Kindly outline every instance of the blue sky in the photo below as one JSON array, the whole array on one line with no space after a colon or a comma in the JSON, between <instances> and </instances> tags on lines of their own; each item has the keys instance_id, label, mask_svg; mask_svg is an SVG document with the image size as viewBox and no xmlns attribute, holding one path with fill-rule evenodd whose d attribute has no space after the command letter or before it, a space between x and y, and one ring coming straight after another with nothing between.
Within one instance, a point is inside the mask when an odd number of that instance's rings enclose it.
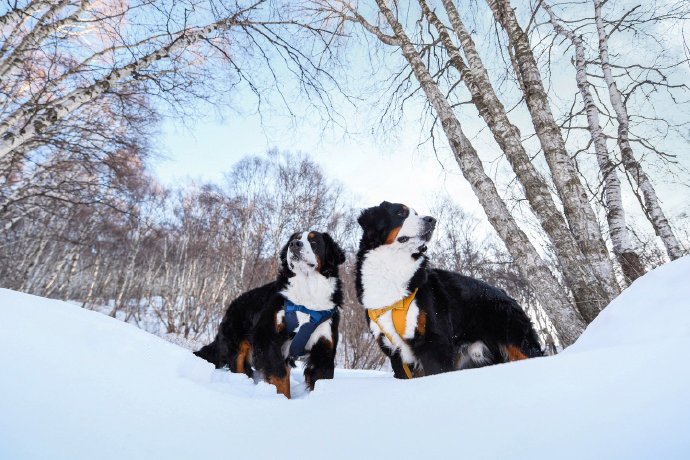
<instances>
[{"instance_id":1,"label":"blue sky","mask_svg":"<svg viewBox=\"0 0 690 460\"><path fill-rule=\"evenodd\" d=\"M226 111L222 117L213 108L207 111L210 115L184 125L171 119L164 121L159 149L167 158L154 161L154 171L165 185L175 185L191 180L219 181L232 165L246 155L261 155L271 148L308 153L319 163L329 177L342 183L355 199L355 205L364 207L386 200L406 203L421 212L427 212L438 195L447 194L458 204L488 224L469 185L464 179L443 138L437 138L438 156L429 142L421 144L428 129L422 116L422 104L419 99L410 102L399 125L390 130L380 124L380 100L367 93L366 86L390 70L369 61L361 48L354 47L343 66L349 76L357 75L366 98L356 108L336 98L336 103L350 134L346 135L341 128L325 129L306 99L287 88L280 88L287 94L292 94L291 108L298 118L290 118L280 106L269 107L260 118L255 112L256 102L248 91L233 96L233 111ZM485 167L503 195L516 196L517 186L494 141L472 107L464 106L458 113L464 128L484 161ZM554 54L550 84L556 113L568 110L576 90L569 51L562 47L563 55ZM664 207L670 217L690 210L689 189L648 164L648 170L654 178ZM533 130L523 103L510 113L511 119L525 136ZM678 137L671 137L661 146L679 154L681 165L690 169L690 156ZM628 191L625 199L629 214L638 222L645 222L634 198ZM500 79L501 62L494 61L498 58L487 49L483 53L494 78ZM524 206L512 200L519 222L533 221ZM581 166L591 178L597 176L594 158L587 158ZM512 107L519 99L508 83L507 95L502 96L506 107ZM528 152L536 153L540 149L535 138L525 140ZM392 68L397 68L397 60L385 50L376 57L393 62ZM543 167L543 160L539 154L536 161ZM614 142L609 140L609 149L615 148ZM618 49L623 50L626 45L618 43ZM581 131L570 136L585 136ZM671 38L676 34L663 31ZM615 127L608 126L612 134Z\"/></svg>"},{"instance_id":2,"label":"blue sky","mask_svg":"<svg viewBox=\"0 0 690 460\"><path fill-rule=\"evenodd\" d=\"M469 186L461 176L457 165L449 154L441 156L438 162L430 146L418 146L421 134L419 127L406 126L388 139L378 139L367 133L343 135L342 131L334 130L324 132L311 121L294 126L279 117L264 119L264 126L258 115L233 113L223 117L194 122L186 127L173 120L167 120L163 126L161 151L168 157L155 160L153 169L164 184L173 185L192 180L220 181L224 172L229 171L234 163L246 155L262 155L271 148L308 153L319 163L329 177L340 182L353 194L357 205L365 206L385 200L407 203L420 211L428 210L437 195L447 193L465 208L479 211L478 204ZM407 124L415 125L414 119Z\"/></svg>"}]
</instances>

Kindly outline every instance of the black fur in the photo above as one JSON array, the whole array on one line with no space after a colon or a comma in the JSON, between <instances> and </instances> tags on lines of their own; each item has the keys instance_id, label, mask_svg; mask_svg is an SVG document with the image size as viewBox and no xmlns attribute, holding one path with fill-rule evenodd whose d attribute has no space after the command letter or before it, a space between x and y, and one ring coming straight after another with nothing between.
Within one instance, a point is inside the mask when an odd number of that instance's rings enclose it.
<instances>
[{"instance_id":1,"label":"black fur","mask_svg":"<svg viewBox=\"0 0 690 460\"><path fill-rule=\"evenodd\" d=\"M479 280L448 271L428 267L425 244L421 244L417 251L410 254L413 259L424 259L406 287L410 293L417 287L416 303L426 320L423 333L417 328L414 337L405 342L410 346L422 369L416 369L426 375L451 371L457 369L504 362L514 359L519 355L515 350L527 357L537 357L543 355L537 335L529 319L519 304L502 290ZM361 303L364 289L361 273L363 263L368 252L386 243L389 233L403 224L407 214L400 209L409 209L403 205L384 202L378 206L363 210L358 221L364 231L357 256L356 275L357 294ZM489 362L479 363L465 359L458 365L470 345L480 341L486 345L485 355ZM378 340L380 348L390 359L396 377L405 378L400 354L384 345L382 334Z\"/></svg>"},{"instance_id":2,"label":"black fur","mask_svg":"<svg viewBox=\"0 0 690 460\"><path fill-rule=\"evenodd\" d=\"M285 298L282 292L287 286L290 278L295 276L288 266L288 244L294 239L299 237L300 233L293 234L280 252L281 266L276 280L260 287L245 292L229 304L214 341L193 353L220 368L227 367L233 372L244 372L247 376L252 377L254 370L262 372L265 380L271 382L289 380L289 366L294 366L294 362L289 362L283 354L283 347L290 339L285 328L285 321L277 325L276 316L284 308ZM313 243L312 249L320 260L318 269L323 276L337 279L335 289L331 296L331 301L338 307L332 318L331 336L333 343L323 338L313 345L307 357L304 372L305 380L311 390L318 379L333 378L335 354L338 339L339 309L342 303L341 281L338 276L338 268L345 260L345 254L327 233L310 232L310 239Z\"/></svg>"}]
</instances>

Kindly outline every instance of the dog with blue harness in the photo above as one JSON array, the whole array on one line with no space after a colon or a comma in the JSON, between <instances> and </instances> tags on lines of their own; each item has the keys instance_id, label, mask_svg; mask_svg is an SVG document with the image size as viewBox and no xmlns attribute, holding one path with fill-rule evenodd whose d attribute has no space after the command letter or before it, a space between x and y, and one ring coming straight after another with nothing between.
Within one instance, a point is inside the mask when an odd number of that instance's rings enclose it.
<instances>
[{"instance_id":1,"label":"dog with blue harness","mask_svg":"<svg viewBox=\"0 0 690 460\"><path fill-rule=\"evenodd\" d=\"M230 371L245 374L252 377L256 370L267 382L276 386L277 392L290 398L290 371L298 358L304 361L304 379L308 389L313 390L317 380L333 378L338 335L339 311L343 297L338 267L345 262L345 254L335 241L326 233L311 231L294 233L280 252L281 266L276 280L263 286L248 291L241 295L229 305L214 341L194 353L212 363L218 368L228 367Z\"/></svg>"}]
</instances>

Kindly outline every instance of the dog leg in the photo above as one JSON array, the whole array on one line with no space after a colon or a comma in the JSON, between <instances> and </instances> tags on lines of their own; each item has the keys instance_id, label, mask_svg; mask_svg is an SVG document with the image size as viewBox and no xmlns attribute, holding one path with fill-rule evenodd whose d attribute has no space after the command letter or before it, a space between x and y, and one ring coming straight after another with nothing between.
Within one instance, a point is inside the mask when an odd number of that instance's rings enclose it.
<instances>
[{"instance_id":1,"label":"dog leg","mask_svg":"<svg viewBox=\"0 0 690 460\"><path fill-rule=\"evenodd\" d=\"M514 345L507 345L502 349L507 361L515 361L527 359L529 357L525 355L520 348Z\"/></svg>"},{"instance_id":2,"label":"dog leg","mask_svg":"<svg viewBox=\"0 0 690 460\"><path fill-rule=\"evenodd\" d=\"M312 346L305 368L304 373L305 382L310 391L313 391L316 381L323 379L332 379L334 374L334 365L335 353L333 349L333 343L329 340L325 338L321 338L317 343Z\"/></svg>"},{"instance_id":3,"label":"dog leg","mask_svg":"<svg viewBox=\"0 0 690 460\"><path fill-rule=\"evenodd\" d=\"M266 379L268 383L273 385L276 387L277 393L283 394L286 398L291 399L290 384L290 367L285 365L284 372L278 374L272 375L268 375ZM278 375L283 374L285 375Z\"/></svg>"},{"instance_id":4,"label":"dog leg","mask_svg":"<svg viewBox=\"0 0 690 460\"><path fill-rule=\"evenodd\" d=\"M249 377L253 376L252 375L252 371L250 363L251 345L248 340L244 340L240 343L235 360L235 368L234 372L243 373Z\"/></svg>"}]
</instances>

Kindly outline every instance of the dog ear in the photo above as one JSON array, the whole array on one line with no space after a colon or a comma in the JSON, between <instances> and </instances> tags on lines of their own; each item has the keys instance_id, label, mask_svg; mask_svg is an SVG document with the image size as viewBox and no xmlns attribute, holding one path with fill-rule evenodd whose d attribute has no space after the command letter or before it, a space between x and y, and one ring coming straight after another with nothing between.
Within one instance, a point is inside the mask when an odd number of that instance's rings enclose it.
<instances>
[{"instance_id":1,"label":"dog ear","mask_svg":"<svg viewBox=\"0 0 690 460\"><path fill-rule=\"evenodd\" d=\"M327 251L330 251L337 265L341 265L345 262L346 258L345 252L342 249L333 239L328 233L323 233L322 235L324 239L326 245Z\"/></svg>"},{"instance_id":2,"label":"dog ear","mask_svg":"<svg viewBox=\"0 0 690 460\"><path fill-rule=\"evenodd\" d=\"M380 244L384 243L385 237L383 233L386 223L386 211L381 207L385 202L381 205L365 209L361 212L357 221L363 230L363 238L367 240L369 243Z\"/></svg>"},{"instance_id":3,"label":"dog ear","mask_svg":"<svg viewBox=\"0 0 690 460\"><path fill-rule=\"evenodd\" d=\"M362 210L357 220L358 224L364 229L367 230L373 228L375 228L378 220L376 215L380 214L381 210L380 206L373 207Z\"/></svg>"},{"instance_id":4,"label":"dog ear","mask_svg":"<svg viewBox=\"0 0 690 460\"><path fill-rule=\"evenodd\" d=\"M284 271L288 273L292 273L288 265L287 258L288 248L290 240L289 239L280 251L281 271Z\"/></svg>"},{"instance_id":5,"label":"dog ear","mask_svg":"<svg viewBox=\"0 0 690 460\"><path fill-rule=\"evenodd\" d=\"M324 232L322 236L325 246L325 250L324 265L321 270L322 275L328 277L337 275L338 271L338 266L344 263L346 259L346 255L339 245L335 242L329 234Z\"/></svg>"}]
</instances>

